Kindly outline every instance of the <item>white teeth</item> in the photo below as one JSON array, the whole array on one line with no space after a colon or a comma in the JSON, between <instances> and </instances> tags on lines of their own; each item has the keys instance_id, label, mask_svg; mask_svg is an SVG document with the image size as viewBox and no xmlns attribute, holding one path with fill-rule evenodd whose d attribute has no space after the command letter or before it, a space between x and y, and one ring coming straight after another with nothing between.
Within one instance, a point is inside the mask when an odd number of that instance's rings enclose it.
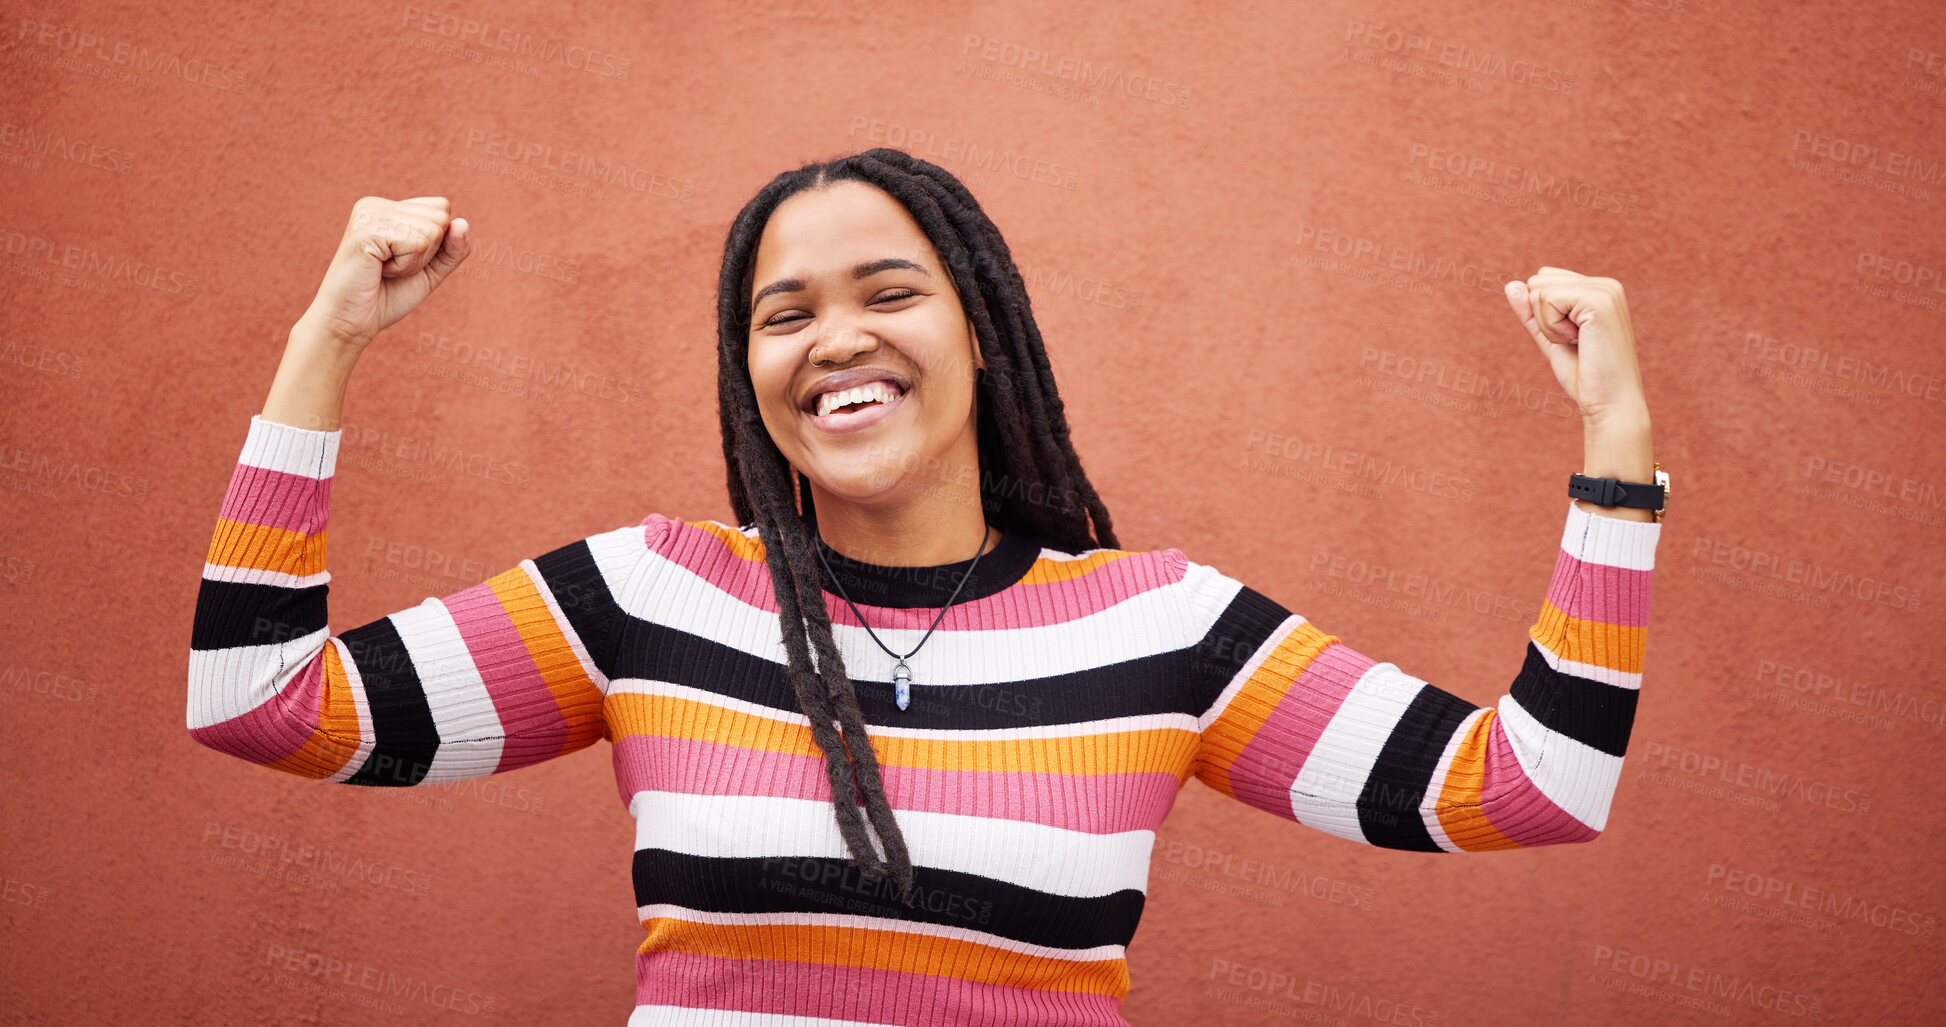
<instances>
[{"instance_id":1,"label":"white teeth","mask_svg":"<svg viewBox=\"0 0 1946 1027\"><path fill-rule=\"evenodd\" d=\"M890 404L897 396L896 388L887 381L874 381L852 389L825 393L818 398L816 416L825 416L838 407L870 401Z\"/></svg>"}]
</instances>

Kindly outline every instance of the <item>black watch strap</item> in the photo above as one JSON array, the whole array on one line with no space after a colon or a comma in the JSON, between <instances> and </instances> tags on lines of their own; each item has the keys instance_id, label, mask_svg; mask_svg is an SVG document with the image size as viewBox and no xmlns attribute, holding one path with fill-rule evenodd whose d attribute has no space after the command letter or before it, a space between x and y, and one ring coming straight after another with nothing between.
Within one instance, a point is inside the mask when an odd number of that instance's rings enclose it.
<instances>
[{"instance_id":1,"label":"black watch strap","mask_svg":"<svg viewBox=\"0 0 1946 1027\"><path fill-rule=\"evenodd\" d=\"M1657 484L1626 482L1613 478L1594 478L1575 473L1570 476L1569 493L1571 498L1585 500L1599 506L1644 509L1653 511L1662 509L1665 503L1665 486Z\"/></svg>"}]
</instances>

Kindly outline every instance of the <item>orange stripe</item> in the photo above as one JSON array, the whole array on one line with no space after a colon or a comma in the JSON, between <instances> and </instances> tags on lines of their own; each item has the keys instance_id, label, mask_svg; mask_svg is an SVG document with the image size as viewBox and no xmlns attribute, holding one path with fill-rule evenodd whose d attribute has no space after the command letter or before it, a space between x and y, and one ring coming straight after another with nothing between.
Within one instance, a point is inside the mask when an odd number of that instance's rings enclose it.
<instances>
[{"instance_id":1,"label":"orange stripe","mask_svg":"<svg viewBox=\"0 0 1946 1027\"><path fill-rule=\"evenodd\" d=\"M1186 729L1159 728L1052 738L976 740L943 740L871 735L874 750L881 765L946 770L1055 772L1068 774L1171 773L1185 780L1197 743L1197 733ZM759 750L804 755L817 754L808 724L797 724L682 698L612 691L607 700L616 738L646 734L665 735Z\"/></svg>"},{"instance_id":2,"label":"orange stripe","mask_svg":"<svg viewBox=\"0 0 1946 1027\"><path fill-rule=\"evenodd\" d=\"M219 518L206 557L207 562L214 565L281 572L301 576L318 573L324 570L326 530L309 535L282 529Z\"/></svg>"},{"instance_id":3,"label":"orange stripe","mask_svg":"<svg viewBox=\"0 0 1946 1027\"><path fill-rule=\"evenodd\" d=\"M1136 554L1129 551L1107 550L1080 559L1062 560L1037 559L1022 579L1022 583L1038 585L1058 583L1082 577L1099 568Z\"/></svg>"},{"instance_id":4,"label":"orange stripe","mask_svg":"<svg viewBox=\"0 0 1946 1027\"><path fill-rule=\"evenodd\" d=\"M944 976L984 984L1123 997L1130 987L1126 959L1076 960L1029 955L975 942L904 931L831 925L775 924L707 924L660 916L641 921L648 935L637 951L644 954L667 951L737 960L758 959Z\"/></svg>"},{"instance_id":5,"label":"orange stripe","mask_svg":"<svg viewBox=\"0 0 1946 1027\"><path fill-rule=\"evenodd\" d=\"M1235 798L1229 772L1236 758L1243 752L1318 653L1327 646L1340 641L1339 636L1324 633L1309 621L1303 621L1281 639L1214 722L1203 733L1197 776L1211 788Z\"/></svg>"},{"instance_id":6,"label":"orange stripe","mask_svg":"<svg viewBox=\"0 0 1946 1027\"><path fill-rule=\"evenodd\" d=\"M1517 844L1496 829L1487 818L1481 806L1489 749L1490 731L1498 711L1487 707L1458 747L1443 785L1436 811L1443 829L1451 842L1466 852L1520 848Z\"/></svg>"},{"instance_id":7,"label":"orange stripe","mask_svg":"<svg viewBox=\"0 0 1946 1027\"><path fill-rule=\"evenodd\" d=\"M521 637L542 678L569 727L560 754L580 750L603 736L603 697L598 685L590 678L533 581L522 567L515 566L486 581Z\"/></svg>"},{"instance_id":8,"label":"orange stripe","mask_svg":"<svg viewBox=\"0 0 1946 1027\"><path fill-rule=\"evenodd\" d=\"M1544 601L1543 609L1530 631L1530 638L1561 658L1640 675L1644 663L1647 627L1631 627L1569 616L1549 601Z\"/></svg>"},{"instance_id":9,"label":"orange stripe","mask_svg":"<svg viewBox=\"0 0 1946 1027\"><path fill-rule=\"evenodd\" d=\"M273 768L306 777L322 779L338 773L357 752L360 737L360 727L350 687L336 645L327 643L323 651L322 707L317 711L319 725L305 744L290 756L270 764Z\"/></svg>"},{"instance_id":10,"label":"orange stripe","mask_svg":"<svg viewBox=\"0 0 1946 1027\"><path fill-rule=\"evenodd\" d=\"M765 548L760 537L750 537L737 530L714 521L691 521L683 520L678 523L710 533L720 539L734 556L745 561L761 562L765 560Z\"/></svg>"}]
</instances>

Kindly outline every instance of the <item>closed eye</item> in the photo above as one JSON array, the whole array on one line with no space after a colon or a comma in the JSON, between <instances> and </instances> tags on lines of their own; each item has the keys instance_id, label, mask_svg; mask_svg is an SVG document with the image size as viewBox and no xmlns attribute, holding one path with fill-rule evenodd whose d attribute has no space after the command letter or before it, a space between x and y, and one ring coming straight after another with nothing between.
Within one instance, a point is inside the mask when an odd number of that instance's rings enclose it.
<instances>
[{"instance_id":1,"label":"closed eye","mask_svg":"<svg viewBox=\"0 0 1946 1027\"><path fill-rule=\"evenodd\" d=\"M904 300L919 295L916 291L907 289L897 290L892 294L881 296L872 301L874 304ZM804 316L787 317L780 315L772 317L758 327L766 328L803 319Z\"/></svg>"}]
</instances>

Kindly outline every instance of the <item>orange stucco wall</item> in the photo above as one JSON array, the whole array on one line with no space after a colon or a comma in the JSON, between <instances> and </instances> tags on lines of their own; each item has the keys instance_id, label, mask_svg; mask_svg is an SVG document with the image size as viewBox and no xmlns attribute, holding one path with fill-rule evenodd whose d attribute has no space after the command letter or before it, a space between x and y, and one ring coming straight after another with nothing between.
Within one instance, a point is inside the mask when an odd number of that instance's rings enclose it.
<instances>
[{"instance_id":1,"label":"orange stucco wall","mask_svg":"<svg viewBox=\"0 0 1946 1027\"><path fill-rule=\"evenodd\" d=\"M0 1007L19 1022L621 1023L633 1001L632 826L597 750L467 785L384 793L314 784L202 750L184 733L184 670L200 565L238 447L357 196L448 195L483 245L469 269L376 343L353 380L332 520L332 627L352 627L648 512L729 519L715 413L713 291L727 221L777 171L847 151L896 144L960 173L1000 226L1023 268L1081 451L1128 549L1178 546L1291 606L1363 651L1483 704L1510 684L1551 567L1582 437L1570 406L1498 290L1548 264L1624 283L1672 503L1661 543L1641 711L1606 835L1590 846L1443 857L1359 847L1188 786L1159 837L1126 1013L1135 1024L1872 1023L1943 1018L1940 860L1946 389L1946 9L1930 3L1755 5L1699 0L1437 3L668 5L39 3L9 3L0 31L0 850ZM291 952L443 983L448 1007L414 998L389 1011L282 970ZM253 873L245 858L267 838L351 854L368 872L309 879ZM577 385L525 392L512 363L570 361ZM1428 598L1402 583L1424 578L1460 586Z\"/></svg>"}]
</instances>

